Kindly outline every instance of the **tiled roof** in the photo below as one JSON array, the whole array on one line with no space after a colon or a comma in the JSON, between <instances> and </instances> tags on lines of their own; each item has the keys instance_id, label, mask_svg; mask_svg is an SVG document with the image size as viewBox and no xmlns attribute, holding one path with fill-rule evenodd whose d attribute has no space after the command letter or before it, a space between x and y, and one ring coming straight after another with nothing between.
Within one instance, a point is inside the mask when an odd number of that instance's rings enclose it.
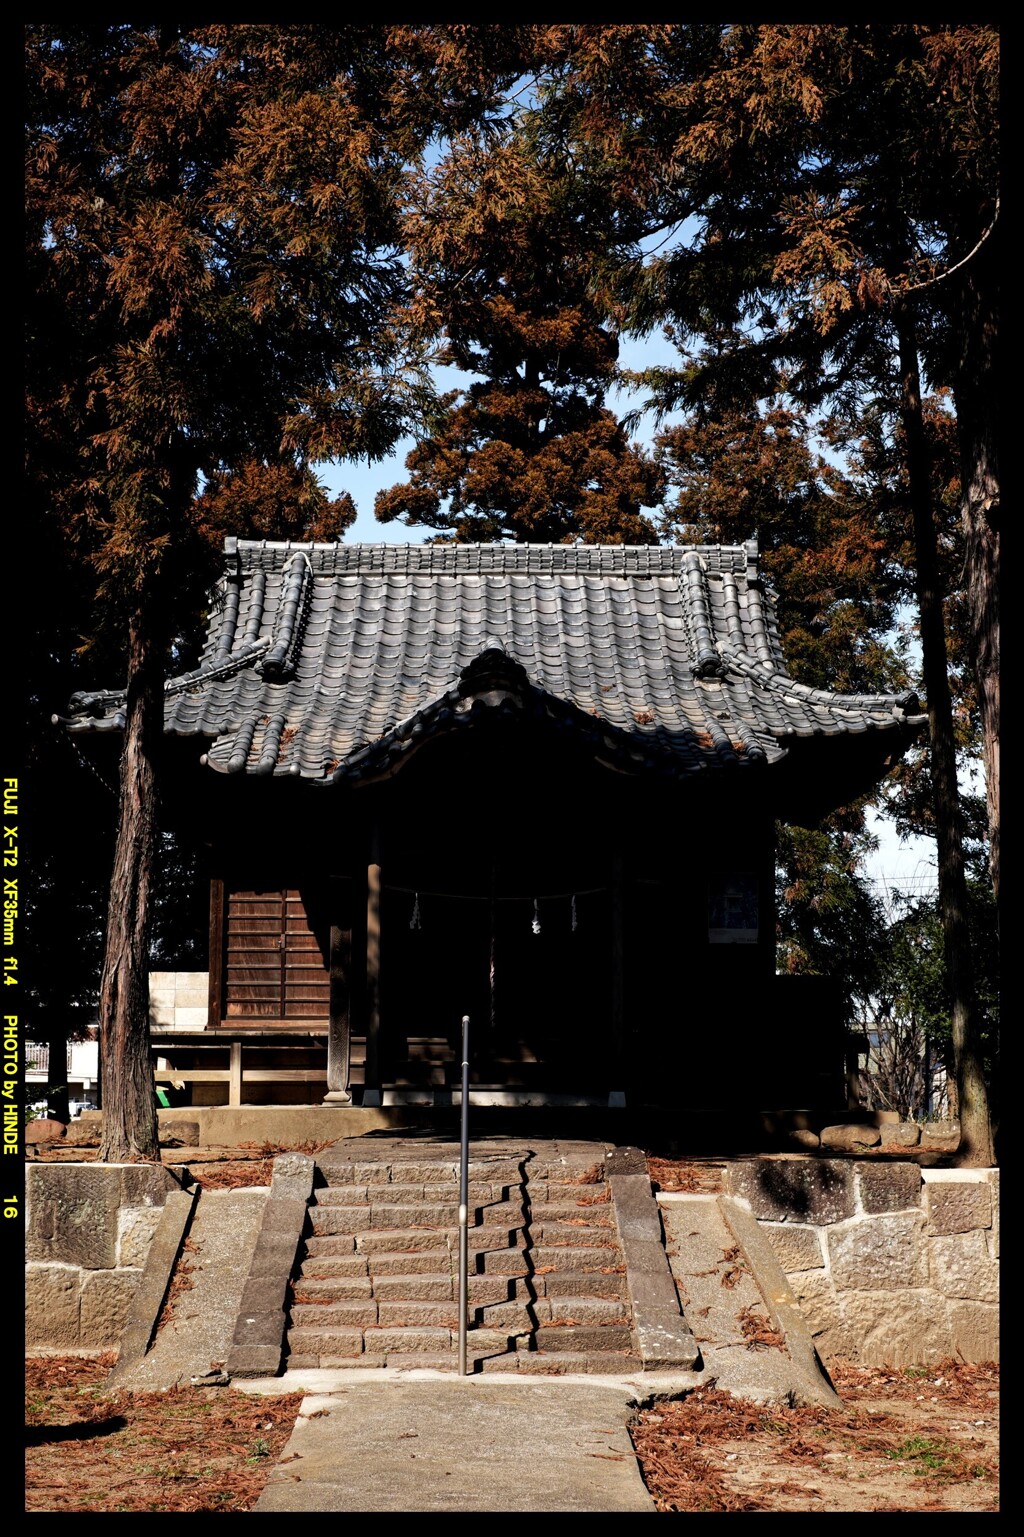
<instances>
[{"instance_id":1,"label":"tiled roof","mask_svg":"<svg viewBox=\"0 0 1024 1537\"><path fill-rule=\"evenodd\" d=\"M428 734L471 724L495 709L545 717L580 732L599 762L678 775L778 761L793 738L894 731L905 746L924 722L915 696L840 695L799 685L786 673L771 592L759 575L756 546L308 545L229 540L200 667L166 683L166 732L206 739L208 767L228 774L295 775L323 784L387 773ZM74 732L123 728L124 691L74 695L67 723Z\"/></svg>"}]
</instances>

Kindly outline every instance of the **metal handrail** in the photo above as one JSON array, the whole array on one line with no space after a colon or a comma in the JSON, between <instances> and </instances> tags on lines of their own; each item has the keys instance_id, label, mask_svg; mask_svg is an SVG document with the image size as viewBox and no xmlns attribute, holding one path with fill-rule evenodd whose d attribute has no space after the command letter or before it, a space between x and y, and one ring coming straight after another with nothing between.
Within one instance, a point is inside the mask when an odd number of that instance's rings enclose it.
<instances>
[{"instance_id":1,"label":"metal handrail","mask_svg":"<svg viewBox=\"0 0 1024 1537\"><path fill-rule=\"evenodd\" d=\"M469 1016L462 1016L462 1069L459 1222L459 1375L467 1376L468 1257L468 1115L469 1093Z\"/></svg>"}]
</instances>

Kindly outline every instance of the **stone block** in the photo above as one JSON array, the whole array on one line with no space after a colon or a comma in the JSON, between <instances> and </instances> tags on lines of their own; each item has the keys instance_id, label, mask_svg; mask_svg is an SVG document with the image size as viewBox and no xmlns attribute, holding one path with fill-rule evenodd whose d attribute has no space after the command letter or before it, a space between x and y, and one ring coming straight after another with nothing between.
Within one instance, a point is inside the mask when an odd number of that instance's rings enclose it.
<instances>
[{"instance_id":1,"label":"stone block","mask_svg":"<svg viewBox=\"0 0 1024 1537\"><path fill-rule=\"evenodd\" d=\"M784 1272L808 1271L823 1267L824 1259L819 1235L814 1227L783 1223L766 1223L761 1225Z\"/></svg>"},{"instance_id":2,"label":"stone block","mask_svg":"<svg viewBox=\"0 0 1024 1537\"><path fill-rule=\"evenodd\" d=\"M234 1345L228 1354L227 1369L230 1376L241 1378L272 1376L279 1374L282 1357L282 1348L280 1344L266 1345Z\"/></svg>"},{"instance_id":3,"label":"stone block","mask_svg":"<svg viewBox=\"0 0 1024 1537\"><path fill-rule=\"evenodd\" d=\"M149 1024L154 1027L166 1027L173 1026L175 1013L173 994L163 997L154 997L151 992L149 1004Z\"/></svg>"},{"instance_id":4,"label":"stone block","mask_svg":"<svg viewBox=\"0 0 1024 1537\"><path fill-rule=\"evenodd\" d=\"M196 1120L170 1120L160 1119L159 1124L159 1142L162 1147L182 1147L195 1148L200 1145L200 1123Z\"/></svg>"},{"instance_id":5,"label":"stone block","mask_svg":"<svg viewBox=\"0 0 1024 1537\"><path fill-rule=\"evenodd\" d=\"M80 1309L80 1342L83 1347L116 1347L121 1339L130 1314L132 1302L141 1278L142 1270L115 1270L87 1273L83 1280Z\"/></svg>"},{"instance_id":6,"label":"stone block","mask_svg":"<svg viewBox=\"0 0 1024 1537\"><path fill-rule=\"evenodd\" d=\"M64 1140L67 1130L66 1125L58 1120L40 1117L26 1124L24 1131L24 1142L28 1145L42 1145Z\"/></svg>"},{"instance_id":7,"label":"stone block","mask_svg":"<svg viewBox=\"0 0 1024 1537\"><path fill-rule=\"evenodd\" d=\"M236 1320L233 1338L233 1345L254 1345L275 1346L280 1351L283 1340L286 1320L284 1314L280 1310L273 1309L262 1312L241 1312Z\"/></svg>"},{"instance_id":8,"label":"stone block","mask_svg":"<svg viewBox=\"0 0 1024 1537\"><path fill-rule=\"evenodd\" d=\"M196 1008L205 1010L208 1006L209 998L209 983L208 976L202 973L194 974L179 974L175 989L175 1006L180 1009Z\"/></svg>"},{"instance_id":9,"label":"stone block","mask_svg":"<svg viewBox=\"0 0 1024 1537\"><path fill-rule=\"evenodd\" d=\"M375 1163L363 1164L353 1163L351 1182L355 1184L362 1184L389 1183L390 1171L387 1163ZM428 1182L426 1176L421 1180L413 1165L403 1165L403 1168L409 1170L408 1175L403 1172L402 1179L411 1178L413 1183L422 1182Z\"/></svg>"},{"instance_id":10,"label":"stone block","mask_svg":"<svg viewBox=\"0 0 1024 1537\"><path fill-rule=\"evenodd\" d=\"M896 1124L887 1124L882 1127L881 1151L886 1151L891 1149L898 1151L918 1145L920 1140L920 1127L914 1122L900 1122Z\"/></svg>"},{"instance_id":11,"label":"stone block","mask_svg":"<svg viewBox=\"0 0 1024 1537\"><path fill-rule=\"evenodd\" d=\"M170 990L173 994L178 973L172 970L151 970L148 977L150 994Z\"/></svg>"},{"instance_id":12,"label":"stone block","mask_svg":"<svg viewBox=\"0 0 1024 1537\"><path fill-rule=\"evenodd\" d=\"M661 1222L656 1201L652 1193L649 1177L645 1174L614 1174L609 1179L619 1235L624 1242L632 1240L659 1243L662 1236Z\"/></svg>"},{"instance_id":13,"label":"stone block","mask_svg":"<svg viewBox=\"0 0 1024 1537\"><path fill-rule=\"evenodd\" d=\"M452 1336L450 1329L437 1327L423 1327L418 1329L386 1328L366 1328L363 1335L364 1347L368 1353L383 1354L394 1352L434 1355L447 1354L451 1347Z\"/></svg>"},{"instance_id":14,"label":"stone block","mask_svg":"<svg viewBox=\"0 0 1024 1537\"><path fill-rule=\"evenodd\" d=\"M856 1182L862 1208L868 1214L920 1209L922 1184L921 1172L916 1163L892 1163L888 1164L864 1164L857 1167Z\"/></svg>"},{"instance_id":15,"label":"stone block","mask_svg":"<svg viewBox=\"0 0 1024 1537\"><path fill-rule=\"evenodd\" d=\"M1000 1331L998 1306L986 1303L955 1300L948 1303L949 1320L956 1354L968 1362L974 1363L999 1361Z\"/></svg>"},{"instance_id":16,"label":"stone block","mask_svg":"<svg viewBox=\"0 0 1024 1537\"><path fill-rule=\"evenodd\" d=\"M948 1122L934 1122L924 1123L921 1127L920 1144L921 1148L939 1152L954 1152L958 1148L960 1139L960 1128L958 1120Z\"/></svg>"},{"instance_id":17,"label":"stone block","mask_svg":"<svg viewBox=\"0 0 1024 1537\"><path fill-rule=\"evenodd\" d=\"M208 1021L208 1006L204 1004L200 1007L184 1007L176 1006L174 1010L173 1022L176 1029L184 1031L195 1031L205 1029Z\"/></svg>"},{"instance_id":18,"label":"stone block","mask_svg":"<svg viewBox=\"0 0 1024 1537\"><path fill-rule=\"evenodd\" d=\"M73 1164L46 1164L27 1167L28 1230L26 1237L26 1258L38 1261L58 1261L88 1269L112 1269L116 1262L118 1211L120 1200L120 1171L117 1167Z\"/></svg>"},{"instance_id":19,"label":"stone block","mask_svg":"<svg viewBox=\"0 0 1024 1537\"><path fill-rule=\"evenodd\" d=\"M925 1252L924 1219L920 1213L901 1213L864 1217L829 1230L826 1237L832 1277L837 1291L895 1291L902 1287L922 1287L928 1285L928 1270Z\"/></svg>"},{"instance_id":20,"label":"stone block","mask_svg":"<svg viewBox=\"0 0 1024 1537\"><path fill-rule=\"evenodd\" d=\"M288 1287L288 1273L286 1269L275 1275L252 1276L251 1271L244 1287L239 1309L240 1313L268 1313L276 1310L284 1313Z\"/></svg>"},{"instance_id":21,"label":"stone block","mask_svg":"<svg viewBox=\"0 0 1024 1537\"><path fill-rule=\"evenodd\" d=\"M999 1240L1000 1205L1000 1181L998 1169L988 1170L988 1179L992 1195L993 1209L992 1226L990 1236L990 1248L993 1258L998 1259L1000 1255Z\"/></svg>"},{"instance_id":22,"label":"stone block","mask_svg":"<svg viewBox=\"0 0 1024 1537\"><path fill-rule=\"evenodd\" d=\"M807 1325L815 1339L831 1330L835 1329L840 1320L834 1287L823 1270L815 1269L787 1275L788 1280ZM832 1354L839 1353L833 1348Z\"/></svg>"},{"instance_id":23,"label":"stone block","mask_svg":"<svg viewBox=\"0 0 1024 1537\"><path fill-rule=\"evenodd\" d=\"M927 1243L931 1282L936 1291L949 1298L996 1303L999 1297L999 1268L996 1261L990 1257L985 1233L979 1231L932 1237Z\"/></svg>"},{"instance_id":24,"label":"stone block","mask_svg":"<svg viewBox=\"0 0 1024 1537\"><path fill-rule=\"evenodd\" d=\"M635 1307L680 1312L677 1288L667 1265L663 1260L660 1269L636 1270L629 1264L627 1268L631 1301Z\"/></svg>"},{"instance_id":25,"label":"stone block","mask_svg":"<svg viewBox=\"0 0 1024 1537\"><path fill-rule=\"evenodd\" d=\"M263 1214L261 1230L265 1232L283 1232L300 1234L305 1224L307 1207L304 1201L284 1198L278 1199L272 1196L266 1203Z\"/></svg>"},{"instance_id":26,"label":"stone block","mask_svg":"<svg viewBox=\"0 0 1024 1537\"><path fill-rule=\"evenodd\" d=\"M944 1301L929 1290L901 1290L890 1291L842 1291L837 1298L841 1321L851 1349L849 1359L860 1364L901 1366L935 1363L953 1354L954 1339Z\"/></svg>"},{"instance_id":27,"label":"stone block","mask_svg":"<svg viewBox=\"0 0 1024 1537\"><path fill-rule=\"evenodd\" d=\"M760 1220L828 1225L847 1219L854 1214L854 1169L850 1163L840 1160L814 1160L791 1155L777 1158L759 1158L731 1164L726 1176L729 1193L749 1203L754 1216Z\"/></svg>"},{"instance_id":28,"label":"stone block","mask_svg":"<svg viewBox=\"0 0 1024 1537\"><path fill-rule=\"evenodd\" d=\"M84 1115L67 1125L65 1141L67 1145L74 1147L84 1147L93 1148L99 1146L102 1128L102 1123L100 1119L91 1119L87 1120Z\"/></svg>"},{"instance_id":29,"label":"stone block","mask_svg":"<svg viewBox=\"0 0 1024 1537\"><path fill-rule=\"evenodd\" d=\"M79 1347L80 1305L82 1272L78 1267L58 1264L30 1264L26 1267L25 1290L25 1343L27 1347L54 1348L75 1348Z\"/></svg>"},{"instance_id":30,"label":"stone block","mask_svg":"<svg viewBox=\"0 0 1024 1537\"><path fill-rule=\"evenodd\" d=\"M162 1206L121 1208L118 1220L117 1266L142 1269L145 1265L153 1239L162 1217Z\"/></svg>"},{"instance_id":31,"label":"stone block","mask_svg":"<svg viewBox=\"0 0 1024 1537\"><path fill-rule=\"evenodd\" d=\"M120 1168L120 1201L124 1207L164 1206L170 1193L181 1188L182 1170L173 1171L169 1168L158 1164L133 1164L116 1166Z\"/></svg>"},{"instance_id":32,"label":"stone block","mask_svg":"<svg viewBox=\"0 0 1024 1537\"><path fill-rule=\"evenodd\" d=\"M880 1130L876 1127L865 1124L839 1124L825 1127L821 1130L820 1137L822 1148L841 1150L855 1153L879 1146L882 1139Z\"/></svg>"},{"instance_id":33,"label":"stone block","mask_svg":"<svg viewBox=\"0 0 1024 1537\"><path fill-rule=\"evenodd\" d=\"M699 1345L682 1316L668 1308L637 1308L634 1314L635 1331L644 1370L674 1368L693 1369L700 1356Z\"/></svg>"},{"instance_id":34,"label":"stone block","mask_svg":"<svg viewBox=\"0 0 1024 1537\"><path fill-rule=\"evenodd\" d=\"M292 1152L274 1157L271 1191L273 1199L300 1201L305 1205L312 1194L316 1163L312 1157L300 1153Z\"/></svg>"},{"instance_id":35,"label":"stone block","mask_svg":"<svg viewBox=\"0 0 1024 1537\"><path fill-rule=\"evenodd\" d=\"M925 1208L930 1232L940 1235L962 1233L991 1227L993 1211L992 1187L986 1179L973 1180L936 1178L929 1177L925 1184Z\"/></svg>"},{"instance_id":36,"label":"stone block","mask_svg":"<svg viewBox=\"0 0 1024 1537\"><path fill-rule=\"evenodd\" d=\"M260 1230L247 1275L250 1280L276 1276L280 1274L289 1275L293 1267L299 1238L294 1233Z\"/></svg>"},{"instance_id":37,"label":"stone block","mask_svg":"<svg viewBox=\"0 0 1024 1537\"><path fill-rule=\"evenodd\" d=\"M819 1134L807 1128L797 1128L787 1133L786 1140L795 1146L811 1151L817 1150L821 1144L821 1140Z\"/></svg>"}]
</instances>

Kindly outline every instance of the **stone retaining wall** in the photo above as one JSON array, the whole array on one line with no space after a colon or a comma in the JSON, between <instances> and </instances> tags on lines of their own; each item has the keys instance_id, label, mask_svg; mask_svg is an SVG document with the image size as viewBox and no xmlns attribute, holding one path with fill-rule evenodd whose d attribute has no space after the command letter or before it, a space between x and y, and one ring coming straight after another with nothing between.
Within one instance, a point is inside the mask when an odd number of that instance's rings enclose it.
<instances>
[{"instance_id":1,"label":"stone retaining wall","mask_svg":"<svg viewBox=\"0 0 1024 1537\"><path fill-rule=\"evenodd\" d=\"M181 1171L152 1164L39 1164L26 1167L26 1346L30 1349L107 1349L118 1348L168 1194L182 1187Z\"/></svg>"},{"instance_id":2,"label":"stone retaining wall","mask_svg":"<svg viewBox=\"0 0 1024 1537\"><path fill-rule=\"evenodd\" d=\"M915 1162L878 1163L780 1156L733 1163L726 1168L726 1189L749 1207L769 1238L806 1317L822 1360L840 1358L865 1364L902 1366L955 1356L968 1361L998 1360L999 1171L922 1168Z\"/></svg>"}]
</instances>

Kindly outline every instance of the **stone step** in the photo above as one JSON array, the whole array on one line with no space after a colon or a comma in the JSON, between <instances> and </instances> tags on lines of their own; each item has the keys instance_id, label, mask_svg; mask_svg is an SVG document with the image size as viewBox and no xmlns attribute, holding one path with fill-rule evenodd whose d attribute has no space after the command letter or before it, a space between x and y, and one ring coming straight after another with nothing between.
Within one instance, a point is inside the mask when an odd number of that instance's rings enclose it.
<instances>
[{"instance_id":1,"label":"stone step","mask_svg":"<svg viewBox=\"0 0 1024 1537\"><path fill-rule=\"evenodd\" d=\"M327 1186L347 1185L352 1186L454 1185L457 1189L460 1179L459 1158L457 1150L452 1158L395 1160L388 1162L365 1162L322 1155L317 1156L317 1167ZM502 1157L490 1158L470 1157L467 1173L470 1183L481 1182L508 1186L523 1184L525 1166L516 1159Z\"/></svg>"},{"instance_id":2,"label":"stone step","mask_svg":"<svg viewBox=\"0 0 1024 1537\"><path fill-rule=\"evenodd\" d=\"M293 1303L290 1309L291 1330L300 1329L361 1329L378 1324L378 1304L373 1298L347 1300L334 1300L324 1299L314 1304Z\"/></svg>"},{"instance_id":3,"label":"stone step","mask_svg":"<svg viewBox=\"0 0 1024 1537\"><path fill-rule=\"evenodd\" d=\"M531 1346L539 1352L558 1354L567 1351L591 1353L609 1351L628 1351L632 1345L632 1331L627 1325L610 1323L597 1326L560 1322L540 1325L532 1336Z\"/></svg>"},{"instance_id":4,"label":"stone step","mask_svg":"<svg viewBox=\"0 0 1024 1537\"><path fill-rule=\"evenodd\" d=\"M312 1303L318 1305L324 1302L368 1299L374 1295L374 1283L368 1273L361 1276L343 1275L326 1278L301 1275L294 1283L292 1304Z\"/></svg>"},{"instance_id":5,"label":"stone step","mask_svg":"<svg viewBox=\"0 0 1024 1537\"><path fill-rule=\"evenodd\" d=\"M605 1164L591 1157L562 1162L541 1157L533 1159L527 1164L527 1177L531 1188L553 1188L560 1187L568 1193L572 1191L598 1192L605 1183Z\"/></svg>"},{"instance_id":6,"label":"stone step","mask_svg":"<svg viewBox=\"0 0 1024 1537\"><path fill-rule=\"evenodd\" d=\"M360 1234L369 1229L401 1229L419 1227L446 1231L458 1227L459 1203L424 1203L415 1204L313 1205L309 1207L307 1215L311 1229L316 1236L329 1235ZM513 1230L525 1224L523 1203L501 1201L469 1209L471 1226Z\"/></svg>"},{"instance_id":7,"label":"stone step","mask_svg":"<svg viewBox=\"0 0 1024 1537\"><path fill-rule=\"evenodd\" d=\"M471 1349L467 1340L467 1365L471 1374L568 1375L594 1375L629 1376L637 1372L639 1362L636 1355L628 1352L562 1352L554 1355L525 1351L506 1350L491 1352ZM361 1368L369 1370L419 1368L454 1374L458 1369L457 1344L455 1349L439 1354L392 1352L381 1355L364 1353L357 1356L322 1354L292 1354L287 1359L283 1384L286 1389L288 1372L313 1368L332 1369Z\"/></svg>"},{"instance_id":8,"label":"stone step","mask_svg":"<svg viewBox=\"0 0 1024 1537\"><path fill-rule=\"evenodd\" d=\"M439 1251L442 1247L454 1257L458 1252L459 1230L455 1227L442 1230L427 1228L412 1228L394 1231L387 1229L368 1229L349 1236L358 1254ZM507 1230L502 1227L469 1229L468 1246L471 1255L477 1256L496 1251L504 1252L526 1247L522 1229ZM457 1264L457 1257L451 1262Z\"/></svg>"},{"instance_id":9,"label":"stone step","mask_svg":"<svg viewBox=\"0 0 1024 1537\"><path fill-rule=\"evenodd\" d=\"M550 1321L561 1325L572 1322L582 1325L600 1326L619 1325L629 1329L631 1323L629 1312L622 1299L593 1296L585 1293L573 1295L558 1295L537 1300L536 1305L539 1324L545 1321L542 1309L549 1310Z\"/></svg>"},{"instance_id":10,"label":"stone step","mask_svg":"<svg viewBox=\"0 0 1024 1537\"><path fill-rule=\"evenodd\" d=\"M455 1319L454 1324L442 1325L423 1323L404 1326L400 1324L353 1326L311 1323L294 1324L287 1332L289 1359L297 1355L353 1357L365 1353L378 1356L394 1351L419 1356L426 1354L445 1355L458 1344L458 1325ZM467 1344L477 1353L493 1353L515 1348L515 1332L471 1325L467 1332Z\"/></svg>"},{"instance_id":11,"label":"stone step","mask_svg":"<svg viewBox=\"0 0 1024 1537\"><path fill-rule=\"evenodd\" d=\"M448 1297L458 1297L458 1275L449 1270L439 1274L421 1270L417 1273L382 1276L376 1272L365 1276L298 1277L295 1287L295 1302L332 1302L372 1296L380 1302L395 1302L405 1299L415 1302L444 1302ZM523 1279L512 1276L481 1276L469 1276L469 1301L475 1303L508 1302L518 1296L529 1297L530 1291Z\"/></svg>"},{"instance_id":12,"label":"stone step","mask_svg":"<svg viewBox=\"0 0 1024 1537\"><path fill-rule=\"evenodd\" d=\"M509 1299L475 1308L476 1321L487 1327L508 1327L515 1332L542 1328L547 1325L601 1327L618 1326L628 1330L630 1326L629 1311L621 1299L577 1295L572 1297L539 1297L528 1300Z\"/></svg>"},{"instance_id":13,"label":"stone step","mask_svg":"<svg viewBox=\"0 0 1024 1537\"><path fill-rule=\"evenodd\" d=\"M315 1253L311 1254L307 1252L300 1265L300 1277L305 1280L314 1281L337 1278L359 1278L369 1275L366 1256L352 1253L341 1255L326 1253Z\"/></svg>"},{"instance_id":14,"label":"stone step","mask_svg":"<svg viewBox=\"0 0 1024 1537\"><path fill-rule=\"evenodd\" d=\"M534 1271L529 1279L538 1296L579 1296L584 1289L589 1296L625 1299L628 1294L624 1264L610 1273L600 1270L574 1271L570 1270Z\"/></svg>"},{"instance_id":15,"label":"stone step","mask_svg":"<svg viewBox=\"0 0 1024 1537\"><path fill-rule=\"evenodd\" d=\"M399 1352L407 1354L444 1353L458 1346L458 1329L457 1322L454 1328L424 1325L420 1327L380 1326L364 1330L364 1346L368 1354ZM472 1328L471 1333L474 1352L497 1352L512 1348L513 1338L507 1332L483 1328Z\"/></svg>"},{"instance_id":16,"label":"stone step","mask_svg":"<svg viewBox=\"0 0 1024 1537\"><path fill-rule=\"evenodd\" d=\"M560 1273L553 1288L544 1284L555 1277L513 1277L501 1274L471 1274L468 1278L469 1303L475 1307L536 1301L536 1316L546 1319L563 1316L577 1304L594 1303L602 1318L612 1307L621 1310L625 1293L624 1276L568 1272ZM294 1284L292 1304L321 1307L336 1302L445 1302L458 1297L458 1275L451 1273L434 1274L421 1272L409 1274L346 1276L319 1278L300 1276Z\"/></svg>"},{"instance_id":17,"label":"stone step","mask_svg":"<svg viewBox=\"0 0 1024 1537\"><path fill-rule=\"evenodd\" d=\"M321 1206L364 1206L384 1203L397 1204L451 1204L454 1200L457 1213L458 1185L444 1184L383 1184L369 1185L337 1184L316 1188L313 1196L314 1204ZM521 1186L500 1183L476 1182L469 1186L468 1196L470 1205L485 1205L509 1199L512 1190L521 1196Z\"/></svg>"},{"instance_id":18,"label":"stone step","mask_svg":"<svg viewBox=\"0 0 1024 1537\"><path fill-rule=\"evenodd\" d=\"M529 1223L528 1228L533 1247L550 1245L569 1246L596 1246L619 1247L618 1232L613 1223L567 1222L538 1222L534 1220Z\"/></svg>"},{"instance_id":19,"label":"stone step","mask_svg":"<svg viewBox=\"0 0 1024 1537\"><path fill-rule=\"evenodd\" d=\"M575 1220L580 1218L594 1222L614 1221L613 1207L609 1200L599 1201L563 1199L543 1199L537 1200L531 1190L529 1202L529 1208L532 1220L557 1221Z\"/></svg>"},{"instance_id":20,"label":"stone step","mask_svg":"<svg viewBox=\"0 0 1024 1537\"><path fill-rule=\"evenodd\" d=\"M538 1273L549 1268L552 1273L560 1271L601 1271L603 1267L613 1268L623 1263L621 1247L617 1243L605 1245L588 1244L538 1245L531 1253L534 1269Z\"/></svg>"},{"instance_id":21,"label":"stone step","mask_svg":"<svg viewBox=\"0 0 1024 1537\"><path fill-rule=\"evenodd\" d=\"M524 1247L503 1248L479 1251L476 1256L478 1264L482 1265L482 1274L510 1277L524 1277L530 1274L531 1266Z\"/></svg>"},{"instance_id":22,"label":"stone step","mask_svg":"<svg viewBox=\"0 0 1024 1537\"><path fill-rule=\"evenodd\" d=\"M568 1350L553 1354L531 1351L521 1351L513 1355L496 1357L481 1364L482 1372L514 1372L533 1375L630 1375L638 1371L639 1359L632 1351L594 1351Z\"/></svg>"}]
</instances>

